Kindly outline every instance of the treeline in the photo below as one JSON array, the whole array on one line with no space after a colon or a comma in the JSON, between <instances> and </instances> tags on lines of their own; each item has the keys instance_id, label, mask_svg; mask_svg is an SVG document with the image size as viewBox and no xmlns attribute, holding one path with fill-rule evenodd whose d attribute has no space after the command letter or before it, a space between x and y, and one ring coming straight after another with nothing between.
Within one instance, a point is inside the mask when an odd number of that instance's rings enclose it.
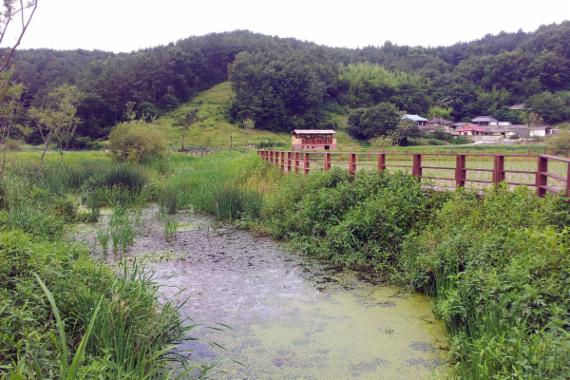
<instances>
[{"instance_id":1,"label":"treeline","mask_svg":"<svg viewBox=\"0 0 570 380\"><path fill-rule=\"evenodd\" d=\"M548 123L558 123L570 118L570 21L541 27L533 33L506 33L448 47L430 48L398 46L388 42L382 46L357 49L331 48L293 39L285 39L242 31L213 34L185 39L168 45L129 53L114 54L106 52L34 50L19 51L14 59L15 80L24 84L23 101L25 106L41 106L46 94L62 83L75 84L85 95L76 109L81 121L77 131L80 136L92 139L106 137L113 125L126 119L125 112L132 103L138 118L151 119L187 100L200 91L229 78L236 92L236 98L228 115L237 121L248 118L253 120L256 128L287 132L296 127L312 128L332 125L325 111L338 104L347 108L376 106L380 103L391 103L401 111L426 115L433 108L450 110L450 117L457 120L467 119L480 114L490 114L502 119L520 123L525 114L508 109L513 104L524 103Z\"/></svg>"}]
</instances>

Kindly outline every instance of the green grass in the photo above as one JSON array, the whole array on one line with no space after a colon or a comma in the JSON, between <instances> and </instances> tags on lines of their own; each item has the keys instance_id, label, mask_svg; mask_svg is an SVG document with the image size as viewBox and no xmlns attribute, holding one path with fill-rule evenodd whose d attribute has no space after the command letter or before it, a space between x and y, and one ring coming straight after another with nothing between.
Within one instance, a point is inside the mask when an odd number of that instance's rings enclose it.
<instances>
[{"instance_id":1,"label":"green grass","mask_svg":"<svg viewBox=\"0 0 570 380\"><path fill-rule=\"evenodd\" d=\"M264 141L270 140L275 143L281 144L285 147L290 147L291 138L289 134L280 134L256 129L250 130L246 133L243 129L227 120L227 111L234 95L230 82L224 82L200 93L189 102L182 105L173 111L156 120L156 124L163 130L168 139L170 146L175 149L180 149L180 132L174 125L175 121L191 109L199 108L198 116L200 120L191 127L186 140L186 145L191 149L202 149L229 150L231 142L236 149L247 144L257 144Z\"/></svg>"},{"instance_id":2,"label":"green grass","mask_svg":"<svg viewBox=\"0 0 570 380\"><path fill-rule=\"evenodd\" d=\"M100 244L106 251L111 240L115 249L123 251L132 243L140 208L144 203L155 199L155 190L168 163L151 163L148 167L117 165L103 152L68 153L63 155L49 154L45 166L38 167L38 152L21 152L9 154L8 170L0 183L0 375L9 378L146 379L171 378L174 371L188 365L187 359L173 352L173 346L187 335L174 304L158 302L158 287L141 268L122 266L111 268L91 257L82 243L71 239L68 230L78 219L77 210L82 203L93 210L87 219L98 220L98 207L110 205L115 207L108 230L97 233Z\"/></svg>"}]
</instances>

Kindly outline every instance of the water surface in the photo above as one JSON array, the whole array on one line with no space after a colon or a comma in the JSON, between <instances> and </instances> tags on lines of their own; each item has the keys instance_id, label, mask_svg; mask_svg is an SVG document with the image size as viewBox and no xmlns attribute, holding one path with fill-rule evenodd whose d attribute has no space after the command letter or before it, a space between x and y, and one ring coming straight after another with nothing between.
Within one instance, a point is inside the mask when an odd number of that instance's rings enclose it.
<instances>
[{"instance_id":1,"label":"water surface","mask_svg":"<svg viewBox=\"0 0 570 380\"><path fill-rule=\"evenodd\" d=\"M217 224L209 217L189 213L179 215L181 225L175 242L166 243L155 207L143 213L143 229L130 253L145 261L154 273L154 277L161 285L162 296L175 302L189 301L180 309L183 316L205 326L221 323L232 327L222 332L205 328L191 331L201 341L184 343L180 349L191 349L195 360L217 363L211 378L232 379L427 379L441 377L445 370L445 347L447 338L442 324L434 319L429 298L419 294L404 294L395 288L382 286L360 279L351 271L340 271L321 262L286 251L279 242L230 227ZM208 341L214 341L226 350L210 345Z\"/></svg>"}]
</instances>

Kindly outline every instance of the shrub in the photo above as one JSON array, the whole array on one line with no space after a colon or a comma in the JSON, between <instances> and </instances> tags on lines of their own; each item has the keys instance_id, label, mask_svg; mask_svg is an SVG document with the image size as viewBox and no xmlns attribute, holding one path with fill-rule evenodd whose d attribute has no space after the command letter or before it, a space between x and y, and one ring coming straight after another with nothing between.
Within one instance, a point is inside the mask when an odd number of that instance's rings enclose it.
<instances>
[{"instance_id":1,"label":"shrub","mask_svg":"<svg viewBox=\"0 0 570 380\"><path fill-rule=\"evenodd\" d=\"M401 263L403 273L407 273L409 284L436 295L435 308L436 315L444 320L454 335L452 349L456 360L460 361L459 370L467 378L510 378L514 373L526 378L567 378L570 370L565 364L570 357L570 337L568 333L570 302L567 296L570 292L568 277L570 261L567 224L563 226L557 225L568 206L558 200L537 198L529 189L519 188L512 192L502 188L488 191L482 199L470 194L459 192L442 208L431 225L410 235L403 246Z\"/></svg>"},{"instance_id":2,"label":"shrub","mask_svg":"<svg viewBox=\"0 0 570 380\"><path fill-rule=\"evenodd\" d=\"M323 253L339 264L354 266L372 266L379 270L387 272L394 268L401 244L409 232L427 220L428 208L428 199L417 180L410 176L401 173L387 176L382 186L364 200L358 203L344 214L339 216L341 221L327 231L326 238L322 247Z\"/></svg>"},{"instance_id":3,"label":"shrub","mask_svg":"<svg viewBox=\"0 0 570 380\"><path fill-rule=\"evenodd\" d=\"M158 196L159 200L159 204L162 211L170 215L175 214L177 211L179 206L178 197L177 191L171 186L167 186L159 190Z\"/></svg>"},{"instance_id":4,"label":"shrub","mask_svg":"<svg viewBox=\"0 0 570 380\"><path fill-rule=\"evenodd\" d=\"M166 142L162 134L155 125L149 124L142 122L121 123L113 129L109 136L109 146L114 158L120 161L143 162L150 160L154 157L163 155L166 151Z\"/></svg>"},{"instance_id":5,"label":"shrub","mask_svg":"<svg viewBox=\"0 0 570 380\"><path fill-rule=\"evenodd\" d=\"M548 147L555 152L566 152L566 153L570 151L570 130L561 130L558 134L550 138L548 142Z\"/></svg>"}]
</instances>

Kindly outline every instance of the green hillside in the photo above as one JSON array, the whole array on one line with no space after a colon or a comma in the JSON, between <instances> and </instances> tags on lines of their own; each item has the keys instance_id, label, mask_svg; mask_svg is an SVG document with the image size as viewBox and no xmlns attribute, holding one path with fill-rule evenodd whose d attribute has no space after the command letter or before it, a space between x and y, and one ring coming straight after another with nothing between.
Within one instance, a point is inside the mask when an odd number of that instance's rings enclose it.
<instances>
[{"instance_id":1,"label":"green hillside","mask_svg":"<svg viewBox=\"0 0 570 380\"><path fill-rule=\"evenodd\" d=\"M176 109L159 118L155 122L164 132L173 148L180 146L180 131L175 125L176 120L193 108L199 109L199 121L192 126L188 134L185 145L191 149L229 149L231 144L236 148L270 141L284 148L290 148L290 135L285 133L277 133L256 129L245 131L236 124L230 122L227 118L227 110L233 98L234 94L230 82L223 82L200 93L190 101L181 105ZM337 132L338 142L341 148L353 148L360 145L345 132L347 116L341 114L329 113L330 119L335 121L339 128Z\"/></svg>"},{"instance_id":2,"label":"green hillside","mask_svg":"<svg viewBox=\"0 0 570 380\"><path fill-rule=\"evenodd\" d=\"M191 127L186 140L186 146L195 149L213 148L218 149L229 149L231 143L235 147L244 146L248 144L255 144L269 140L278 144L288 145L290 141L289 135L257 130L250 130L246 132L236 124L230 123L226 117L227 111L233 97L233 93L230 82L224 82L200 93L190 101L181 105L176 109L161 117L155 121L165 132L171 145L180 147L180 130L175 127L176 120L193 108L199 108L199 120Z\"/></svg>"}]
</instances>

